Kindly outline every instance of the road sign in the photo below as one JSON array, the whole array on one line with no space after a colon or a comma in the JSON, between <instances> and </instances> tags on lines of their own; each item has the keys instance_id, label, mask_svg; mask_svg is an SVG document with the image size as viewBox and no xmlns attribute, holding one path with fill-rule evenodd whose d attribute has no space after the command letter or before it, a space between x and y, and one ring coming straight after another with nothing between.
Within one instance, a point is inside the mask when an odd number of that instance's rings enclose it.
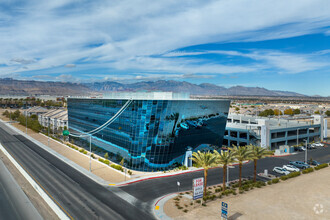
<instances>
[{"instance_id":1,"label":"road sign","mask_svg":"<svg viewBox=\"0 0 330 220\"><path fill-rule=\"evenodd\" d=\"M202 177L200 178L193 179L193 199L195 200L203 197L204 183L204 178Z\"/></svg>"},{"instance_id":2,"label":"road sign","mask_svg":"<svg viewBox=\"0 0 330 220\"><path fill-rule=\"evenodd\" d=\"M68 130L63 130L63 136L68 136L70 133Z\"/></svg>"},{"instance_id":3,"label":"road sign","mask_svg":"<svg viewBox=\"0 0 330 220\"><path fill-rule=\"evenodd\" d=\"M222 202L221 215L222 218L227 219L228 213L228 204L224 202Z\"/></svg>"}]
</instances>

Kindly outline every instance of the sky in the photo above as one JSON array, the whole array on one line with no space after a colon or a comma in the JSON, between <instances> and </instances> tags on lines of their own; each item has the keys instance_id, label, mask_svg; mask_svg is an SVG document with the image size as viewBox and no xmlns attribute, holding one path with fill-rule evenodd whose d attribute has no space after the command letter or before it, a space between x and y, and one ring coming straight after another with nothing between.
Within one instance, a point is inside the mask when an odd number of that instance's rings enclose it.
<instances>
[{"instance_id":1,"label":"sky","mask_svg":"<svg viewBox=\"0 0 330 220\"><path fill-rule=\"evenodd\" d=\"M159 80L179 80L198 84L203 83L211 83L221 86L229 87L239 85L253 87L261 87L273 90L292 91L308 95L330 96L330 0L229 0L225 1L201 0L161 0L157 1L145 0L95 0L91 1L77 0L61 0L51 1L29 0L20 1L12 0L0 0L0 78L7 78L52 81L89 82L108 80L124 83Z\"/></svg>"}]
</instances>

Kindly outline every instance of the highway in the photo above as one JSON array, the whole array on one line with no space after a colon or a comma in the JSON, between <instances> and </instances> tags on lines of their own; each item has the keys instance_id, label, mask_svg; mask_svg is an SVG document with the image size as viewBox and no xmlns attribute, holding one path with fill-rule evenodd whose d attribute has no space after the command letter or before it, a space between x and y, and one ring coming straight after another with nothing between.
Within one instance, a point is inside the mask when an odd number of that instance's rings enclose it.
<instances>
[{"instance_id":1,"label":"highway","mask_svg":"<svg viewBox=\"0 0 330 220\"><path fill-rule=\"evenodd\" d=\"M180 186L179 191L184 191L192 189L192 181L194 178L203 177L203 171L196 172L185 174L162 178L148 180L141 182L136 183L121 187L121 189L134 196L140 200L150 205L154 203L156 199L164 195L178 191L177 181L180 181ZM275 166L282 166L289 163L289 161L299 160L303 162L305 153L300 151L298 154L288 156L275 158L271 157L262 159L257 162L257 172L260 173L267 169L269 173L276 175L272 170ZM330 146L312 150L308 150L308 159L313 158L313 160L316 160L321 163L330 162ZM223 177L223 173L222 168L216 168L212 169L209 169L208 176L208 185L222 184ZM254 165L251 161L247 164L243 165L242 172L242 177L252 177L254 170ZM229 174L230 180L238 179L239 173L238 165L233 168L229 169Z\"/></svg>"},{"instance_id":2,"label":"highway","mask_svg":"<svg viewBox=\"0 0 330 220\"><path fill-rule=\"evenodd\" d=\"M0 122L0 142L6 149L29 173L47 192L70 218L75 219L150 219L154 219L154 217L141 208L132 205L126 201L118 197L115 193L100 185L68 165L30 141L21 135L16 134L12 131L8 132L8 128Z\"/></svg>"}]
</instances>

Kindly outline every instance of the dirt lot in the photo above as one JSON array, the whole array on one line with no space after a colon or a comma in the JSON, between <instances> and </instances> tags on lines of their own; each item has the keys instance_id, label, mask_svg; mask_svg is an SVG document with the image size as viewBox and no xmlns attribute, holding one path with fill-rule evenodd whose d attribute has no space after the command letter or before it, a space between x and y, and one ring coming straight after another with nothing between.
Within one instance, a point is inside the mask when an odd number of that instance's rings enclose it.
<instances>
[{"instance_id":1,"label":"dirt lot","mask_svg":"<svg viewBox=\"0 0 330 220\"><path fill-rule=\"evenodd\" d=\"M207 203L207 207L203 207L199 204L191 205L191 200L182 196L181 203L184 199L188 208L183 205L184 208L179 210L175 205L175 201L172 199L165 203L164 210L167 215L174 219L186 220L197 219L205 219L209 220L216 219L220 219L221 213L221 201L228 202L229 219L291 219L330 219L330 167L307 174L302 174L301 176L286 180L276 184L259 188L255 188L251 191L246 192L242 194L233 195L212 201ZM182 212L185 209L189 209L187 213Z\"/></svg>"}]
</instances>

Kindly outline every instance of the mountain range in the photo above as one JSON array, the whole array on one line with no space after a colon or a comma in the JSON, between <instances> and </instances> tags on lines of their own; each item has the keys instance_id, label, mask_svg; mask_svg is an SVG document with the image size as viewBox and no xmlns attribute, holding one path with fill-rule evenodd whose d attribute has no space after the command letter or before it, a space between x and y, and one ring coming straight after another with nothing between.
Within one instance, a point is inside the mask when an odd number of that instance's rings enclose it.
<instances>
[{"instance_id":1,"label":"mountain range","mask_svg":"<svg viewBox=\"0 0 330 220\"><path fill-rule=\"evenodd\" d=\"M138 91L159 91L184 92L192 94L190 95L211 96L290 96L304 97L304 95L298 93L285 91L270 90L258 87L252 87L236 86L228 88L209 83L195 84L183 81L165 80L135 82L137 83L126 84L110 81L101 82L85 83L58 82L50 81L17 80L16 80L9 78L0 79L0 95L55 95L59 96L76 95L90 95L110 92L125 91L137 92Z\"/></svg>"}]
</instances>

